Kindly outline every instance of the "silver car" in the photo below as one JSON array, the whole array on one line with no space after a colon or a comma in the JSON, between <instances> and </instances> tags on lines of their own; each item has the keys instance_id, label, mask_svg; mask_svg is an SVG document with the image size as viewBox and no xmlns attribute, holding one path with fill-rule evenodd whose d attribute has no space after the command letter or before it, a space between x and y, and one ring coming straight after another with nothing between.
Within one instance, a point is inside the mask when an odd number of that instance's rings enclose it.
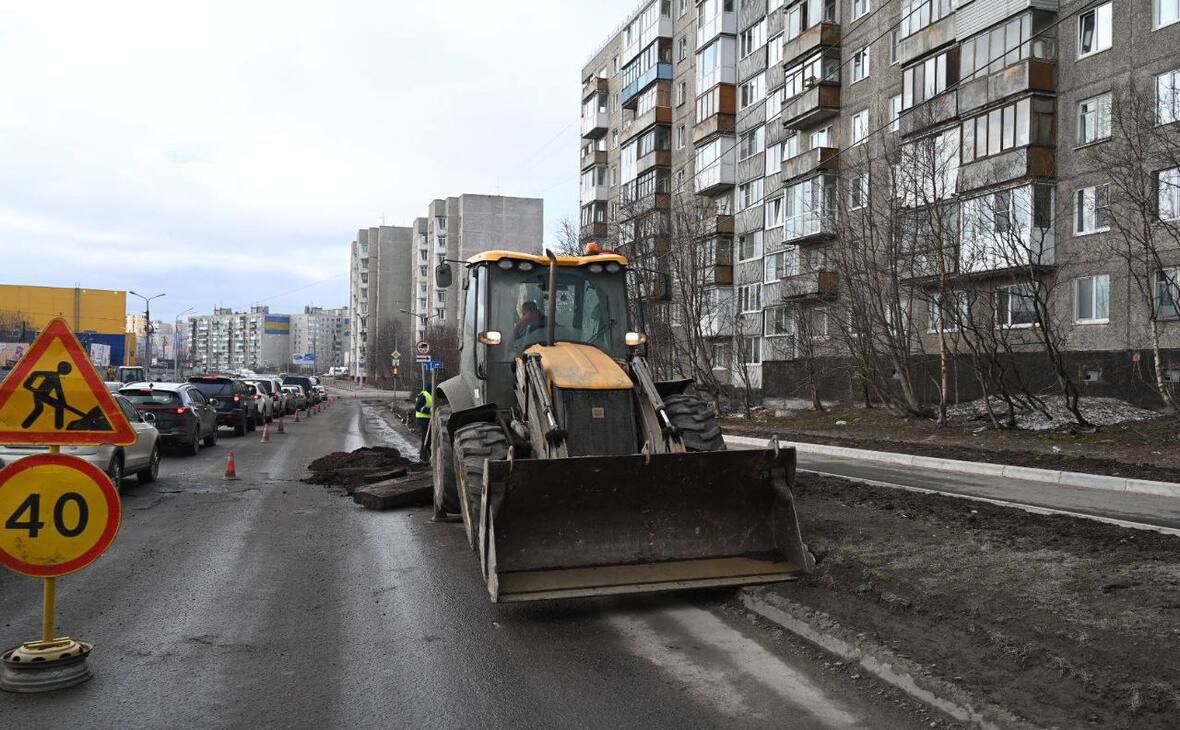
<instances>
[{"instance_id":1,"label":"silver car","mask_svg":"<svg viewBox=\"0 0 1180 730\"><path fill-rule=\"evenodd\" d=\"M125 475L135 475L141 485L156 481L158 475L160 459L159 437L152 414L141 415L123 395L113 394L114 400L127 418L136 434L136 443L125 447L107 444L92 446L61 446L61 453L78 457L98 467L108 474L117 489L121 489ZM49 447L25 445L0 445L0 466L5 466L28 456L47 452Z\"/></svg>"}]
</instances>

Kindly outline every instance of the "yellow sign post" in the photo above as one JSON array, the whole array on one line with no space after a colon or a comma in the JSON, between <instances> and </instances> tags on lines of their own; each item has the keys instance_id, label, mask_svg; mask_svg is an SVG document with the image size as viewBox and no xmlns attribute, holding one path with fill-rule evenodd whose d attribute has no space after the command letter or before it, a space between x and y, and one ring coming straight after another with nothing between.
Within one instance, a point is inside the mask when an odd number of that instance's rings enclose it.
<instances>
[{"instance_id":1,"label":"yellow sign post","mask_svg":"<svg viewBox=\"0 0 1180 730\"><path fill-rule=\"evenodd\" d=\"M25 693L42 692L76 685L92 677L86 660L93 646L67 637L55 637L56 577L79 570L96 560L113 542L122 519L119 494L108 476L94 465L77 458L60 454L61 444L134 444L135 434L72 333L61 319L52 321L0 386L0 442L49 445L49 453L26 457L0 469L0 562L14 571L43 579L43 621L40 641L27 642L0 655L0 690Z\"/></svg>"}]
</instances>

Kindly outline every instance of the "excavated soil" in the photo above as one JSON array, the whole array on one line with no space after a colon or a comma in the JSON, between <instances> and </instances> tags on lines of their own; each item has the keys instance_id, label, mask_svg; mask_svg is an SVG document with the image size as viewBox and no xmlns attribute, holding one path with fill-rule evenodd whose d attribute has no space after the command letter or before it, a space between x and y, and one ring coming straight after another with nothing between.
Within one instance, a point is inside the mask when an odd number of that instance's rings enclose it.
<instances>
[{"instance_id":1,"label":"excavated soil","mask_svg":"<svg viewBox=\"0 0 1180 730\"><path fill-rule=\"evenodd\" d=\"M397 449L389 447L363 447L350 452L334 452L319 458L312 462L307 468L313 473L302 481L309 483L343 486L351 486L373 482L405 474L408 470L422 467L418 462L405 458Z\"/></svg>"},{"instance_id":2,"label":"excavated soil","mask_svg":"<svg viewBox=\"0 0 1180 730\"><path fill-rule=\"evenodd\" d=\"M1176 728L1180 698L1180 538L1061 516L1041 516L966 500L872 487L832 478L800 474L797 487L799 513L805 537L819 561L815 575L777 588L788 598L824 612L850 628L925 666L930 672L1043 727Z\"/></svg>"},{"instance_id":3,"label":"excavated soil","mask_svg":"<svg viewBox=\"0 0 1180 730\"><path fill-rule=\"evenodd\" d=\"M756 425L729 420L724 427L726 434L755 437L768 437L776 435L785 440L942 458L1003 464L1168 482L1180 482L1180 468L1150 463L1134 463L1112 458L1080 455L1076 453L1042 453L993 447L975 448L961 444L943 444L881 438L864 438L835 436L805 432L796 432L780 427Z\"/></svg>"}]
</instances>

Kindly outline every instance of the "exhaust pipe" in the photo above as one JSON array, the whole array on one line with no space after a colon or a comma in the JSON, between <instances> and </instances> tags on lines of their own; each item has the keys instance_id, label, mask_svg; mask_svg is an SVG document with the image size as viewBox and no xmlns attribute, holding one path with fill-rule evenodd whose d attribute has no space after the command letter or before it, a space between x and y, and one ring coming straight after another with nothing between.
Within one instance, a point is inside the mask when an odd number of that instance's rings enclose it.
<instances>
[{"instance_id":1,"label":"exhaust pipe","mask_svg":"<svg viewBox=\"0 0 1180 730\"><path fill-rule=\"evenodd\" d=\"M549 287L546 317L547 317L547 333L546 335L547 345L551 347L555 344L556 312L556 299L557 277L558 270L557 263L557 256L549 249L545 249L545 253L549 261Z\"/></svg>"}]
</instances>

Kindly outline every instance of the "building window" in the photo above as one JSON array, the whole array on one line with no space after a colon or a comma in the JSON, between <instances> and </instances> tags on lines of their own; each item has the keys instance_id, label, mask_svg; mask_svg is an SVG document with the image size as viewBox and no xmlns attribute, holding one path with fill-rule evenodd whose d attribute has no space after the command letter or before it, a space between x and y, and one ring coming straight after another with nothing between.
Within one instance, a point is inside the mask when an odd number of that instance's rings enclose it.
<instances>
[{"instance_id":1,"label":"building window","mask_svg":"<svg viewBox=\"0 0 1180 730\"><path fill-rule=\"evenodd\" d=\"M786 250L766 255L764 262L764 283L772 283L793 275L797 274L797 249L791 248Z\"/></svg>"},{"instance_id":2,"label":"building window","mask_svg":"<svg viewBox=\"0 0 1180 730\"><path fill-rule=\"evenodd\" d=\"M1111 48L1113 31L1113 2L1108 2L1100 6L1080 14L1078 20L1078 58L1089 56Z\"/></svg>"},{"instance_id":3,"label":"building window","mask_svg":"<svg viewBox=\"0 0 1180 730\"><path fill-rule=\"evenodd\" d=\"M1075 279L1074 294L1075 303L1074 310L1075 323L1103 323L1109 321L1110 279L1109 274L1082 277Z\"/></svg>"},{"instance_id":4,"label":"building window","mask_svg":"<svg viewBox=\"0 0 1180 730\"><path fill-rule=\"evenodd\" d=\"M963 122L961 128L962 162L967 163L1004 152L1010 149L1035 144L1042 145L1053 144L1053 102L1039 98L1035 100L1025 98L1015 103L991 110L985 114Z\"/></svg>"},{"instance_id":5,"label":"building window","mask_svg":"<svg viewBox=\"0 0 1180 730\"><path fill-rule=\"evenodd\" d=\"M677 149L683 149L686 145L686 129L685 125L680 125L677 127L676 140L676 145Z\"/></svg>"},{"instance_id":6,"label":"building window","mask_svg":"<svg viewBox=\"0 0 1180 730\"><path fill-rule=\"evenodd\" d=\"M765 92L765 88L764 84L765 78L764 74L760 74L742 83L740 89L740 108L745 109L763 100Z\"/></svg>"},{"instance_id":7,"label":"building window","mask_svg":"<svg viewBox=\"0 0 1180 730\"><path fill-rule=\"evenodd\" d=\"M868 204L869 190L869 176L867 172L853 177L850 183L850 196L849 203L850 209L855 210L863 208Z\"/></svg>"},{"instance_id":8,"label":"building window","mask_svg":"<svg viewBox=\"0 0 1180 730\"><path fill-rule=\"evenodd\" d=\"M757 336L745 336L743 335L738 337L739 352L743 363L750 365L756 365L760 363L761 359L760 347L761 339Z\"/></svg>"},{"instance_id":9,"label":"building window","mask_svg":"<svg viewBox=\"0 0 1180 730\"><path fill-rule=\"evenodd\" d=\"M809 149L814 149L822 147L831 147L831 135L832 129L830 125L813 131L809 134Z\"/></svg>"},{"instance_id":10,"label":"building window","mask_svg":"<svg viewBox=\"0 0 1180 730\"><path fill-rule=\"evenodd\" d=\"M1109 183L1080 189L1076 193L1075 198L1074 235L1085 235L1109 230Z\"/></svg>"},{"instance_id":11,"label":"building window","mask_svg":"<svg viewBox=\"0 0 1180 730\"><path fill-rule=\"evenodd\" d=\"M688 53L688 40L686 36L679 38L678 49L678 60L683 61L687 59Z\"/></svg>"},{"instance_id":12,"label":"building window","mask_svg":"<svg viewBox=\"0 0 1180 730\"><path fill-rule=\"evenodd\" d=\"M1157 270L1156 283L1156 318L1161 319L1175 319L1180 318L1180 267Z\"/></svg>"},{"instance_id":13,"label":"building window","mask_svg":"<svg viewBox=\"0 0 1180 730\"><path fill-rule=\"evenodd\" d=\"M898 31L895 29L890 32L888 37L889 49L889 56L890 64L893 65L899 63L898 47L899 43L899 36Z\"/></svg>"},{"instance_id":14,"label":"building window","mask_svg":"<svg viewBox=\"0 0 1180 730\"><path fill-rule=\"evenodd\" d=\"M783 210L784 198L781 196L768 200L765 206L765 219L764 226L768 229L782 226L784 221Z\"/></svg>"},{"instance_id":15,"label":"building window","mask_svg":"<svg viewBox=\"0 0 1180 730\"><path fill-rule=\"evenodd\" d=\"M1111 94L1108 93L1079 102L1078 126L1078 144L1087 144L1107 139L1111 136L1111 121L1110 117L1111 105Z\"/></svg>"},{"instance_id":16,"label":"building window","mask_svg":"<svg viewBox=\"0 0 1180 730\"><path fill-rule=\"evenodd\" d=\"M737 204L737 210L740 211L754 206L760 203L762 199L763 189L763 179L757 179L752 181L739 185L738 189Z\"/></svg>"},{"instance_id":17,"label":"building window","mask_svg":"<svg viewBox=\"0 0 1180 730\"><path fill-rule=\"evenodd\" d=\"M1180 0L1155 0L1154 5L1155 5L1153 25L1153 29L1158 29L1175 23L1180 20Z\"/></svg>"},{"instance_id":18,"label":"building window","mask_svg":"<svg viewBox=\"0 0 1180 730\"><path fill-rule=\"evenodd\" d=\"M1023 284L1014 286L1002 287L996 291L996 321L1001 326L1032 326L1036 321L1037 304L1032 286L1028 284Z\"/></svg>"},{"instance_id":19,"label":"building window","mask_svg":"<svg viewBox=\"0 0 1180 730\"><path fill-rule=\"evenodd\" d=\"M676 106L681 106L685 103L687 94L686 82L681 81L677 86L676 95Z\"/></svg>"},{"instance_id":20,"label":"building window","mask_svg":"<svg viewBox=\"0 0 1180 730\"><path fill-rule=\"evenodd\" d=\"M905 0L901 6L900 11L899 36L904 38L939 20L953 12L955 3L951 0Z\"/></svg>"},{"instance_id":21,"label":"building window","mask_svg":"<svg viewBox=\"0 0 1180 730\"><path fill-rule=\"evenodd\" d=\"M1158 213L1161 220L1170 221L1180 219L1180 168L1173 168L1157 173L1158 201Z\"/></svg>"},{"instance_id":22,"label":"building window","mask_svg":"<svg viewBox=\"0 0 1180 730\"><path fill-rule=\"evenodd\" d=\"M1180 88L1180 69L1161 74L1156 77L1156 84L1157 124L1167 124L1180 120L1180 94L1177 93Z\"/></svg>"},{"instance_id":23,"label":"building window","mask_svg":"<svg viewBox=\"0 0 1180 730\"><path fill-rule=\"evenodd\" d=\"M851 145L859 144L865 141L869 132L869 113L867 109L854 114L851 119Z\"/></svg>"},{"instance_id":24,"label":"building window","mask_svg":"<svg viewBox=\"0 0 1180 730\"><path fill-rule=\"evenodd\" d=\"M950 292L943 295L935 294L928 302L928 331L932 333L942 330L962 330L964 324L970 320L970 303L966 292ZM946 317L946 324L942 325L944 313Z\"/></svg>"},{"instance_id":25,"label":"building window","mask_svg":"<svg viewBox=\"0 0 1180 730\"><path fill-rule=\"evenodd\" d=\"M738 252L740 261L751 260L762 256L763 246L763 231L755 231L750 233L742 235L738 237Z\"/></svg>"},{"instance_id":26,"label":"building window","mask_svg":"<svg viewBox=\"0 0 1180 730\"><path fill-rule=\"evenodd\" d=\"M765 45L765 35L766 21L763 19L740 34L739 41L739 58L745 58L761 48Z\"/></svg>"},{"instance_id":27,"label":"building window","mask_svg":"<svg viewBox=\"0 0 1180 730\"><path fill-rule=\"evenodd\" d=\"M741 135L739 139L739 143L738 160L744 160L764 150L764 127L760 127L746 132Z\"/></svg>"},{"instance_id":28,"label":"building window","mask_svg":"<svg viewBox=\"0 0 1180 730\"><path fill-rule=\"evenodd\" d=\"M767 67L770 68L780 65L783 60L783 35L780 34L767 41Z\"/></svg>"},{"instance_id":29,"label":"building window","mask_svg":"<svg viewBox=\"0 0 1180 730\"><path fill-rule=\"evenodd\" d=\"M853 53L852 64L851 79L853 84L866 78L870 75L870 47L865 47Z\"/></svg>"},{"instance_id":30,"label":"building window","mask_svg":"<svg viewBox=\"0 0 1180 730\"><path fill-rule=\"evenodd\" d=\"M687 14L690 6L689 0L679 0L679 8L678 12L680 18Z\"/></svg>"},{"instance_id":31,"label":"building window","mask_svg":"<svg viewBox=\"0 0 1180 730\"><path fill-rule=\"evenodd\" d=\"M852 20L856 20L865 15L871 8L871 4L870 0L853 0L852 5Z\"/></svg>"},{"instance_id":32,"label":"building window","mask_svg":"<svg viewBox=\"0 0 1180 730\"><path fill-rule=\"evenodd\" d=\"M896 132L900 130L900 120L902 109L902 95L896 95L890 98L890 105L891 121L890 130Z\"/></svg>"},{"instance_id":33,"label":"building window","mask_svg":"<svg viewBox=\"0 0 1180 730\"><path fill-rule=\"evenodd\" d=\"M792 311L789 307L776 307L764 310L763 321L763 328L764 336L786 336L794 334L794 321L791 315Z\"/></svg>"},{"instance_id":34,"label":"building window","mask_svg":"<svg viewBox=\"0 0 1180 730\"><path fill-rule=\"evenodd\" d=\"M787 39L792 39L814 26L822 22L835 22L836 12L836 5L835 0L810 0L795 4L786 10L785 22Z\"/></svg>"},{"instance_id":35,"label":"building window","mask_svg":"<svg viewBox=\"0 0 1180 730\"><path fill-rule=\"evenodd\" d=\"M761 307L761 283L743 286L739 286L738 290L739 306L739 311L743 313L760 311Z\"/></svg>"},{"instance_id":36,"label":"building window","mask_svg":"<svg viewBox=\"0 0 1180 730\"><path fill-rule=\"evenodd\" d=\"M957 81L953 74L954 64L949 59L949 53L941 53L903 71L903 83L902 104L905 109L911 108L942 93Z\"/></svg>"}]
</instances>

